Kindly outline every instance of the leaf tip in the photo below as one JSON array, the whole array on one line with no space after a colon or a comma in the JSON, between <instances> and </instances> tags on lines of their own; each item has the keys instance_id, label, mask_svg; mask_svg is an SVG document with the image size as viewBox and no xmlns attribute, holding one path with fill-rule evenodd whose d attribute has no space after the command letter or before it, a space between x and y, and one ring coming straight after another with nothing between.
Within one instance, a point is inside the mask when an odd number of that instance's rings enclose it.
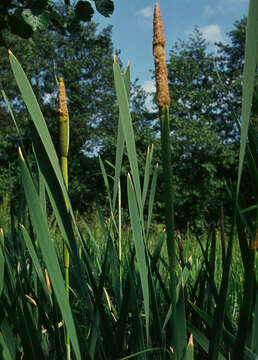
<instances>
[{"instance_id":1,"label":"leaf tip","mask_svg":"<svg viewBox=\"0 0 258 360\"><path fill-rule=\"evenodd\" d=\"M20 147L19 145L18 149L19 155L22 161L24 162L25 161Z\"/></svg>"},{"instance_id":2,"label":"leaf tip","mask_svg":"<svg viewBox=\"0 0 258 360\"><path fill-rule=\"evenodd\" d=\"M46 268L45 269L45 279L48 290L51 296L52 296L52 289L50 280L48 272Z\"/></svg>"},{"instance_id":3,"label":"leaf tip","mask_svg":"<svg viewBox=\"0 0 258 360\"><path fill-rule=\"evenodd\" d=\"M194 345L193 342L193 334L190 334L189 341L188 342L188 346L193 346Z\"/></svg>"}]
</instances>

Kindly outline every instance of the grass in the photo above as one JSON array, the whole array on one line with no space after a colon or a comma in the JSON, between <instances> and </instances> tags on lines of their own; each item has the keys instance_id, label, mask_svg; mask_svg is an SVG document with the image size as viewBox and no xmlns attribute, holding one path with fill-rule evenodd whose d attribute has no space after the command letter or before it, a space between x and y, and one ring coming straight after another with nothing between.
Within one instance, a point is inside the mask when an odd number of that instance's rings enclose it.
<instances>
[{"instance_id":1,"label":"grass","mask_svg":"<svg viewBox=\"0 0 258 360\"><path fill-rule=\"evenodd\" d=\"M257 203L250 209L245 208L240 189L243 161L246 154L254 189L258 189L257 153L258 145L257 134L250 123L251 106L256 65L258 4L251 0L247 27L246 58L243 79L243 96L238 183L227 188L233 204L230 233L226 238L223 260L220 237L216 229L207 230L199 237L190 232L179 242L173 219L173 178L170 170L169 103L162 89L162 82L157 87L163 95L159 99L165 190L167 194L166 213L166 226L152 224L152 212L159 167L152 164L152 148L147 151L143 182L140 181L134 136L129 106L130 80L130 67L123 73L114 57L114 78L119 109L119 118L115 166L99 159L108 201L108 208L103 212L97 205L94 223L90 224L72 209L65 179L45 121L31 87L21 66L13 54L9 52L11 67L30 116L31 137L38 171L33 175L27 167L25 152L19 147L19 162L26 203L15 220L11 214L9 223L0 234L0 264L1 268L0 285L1 308L0 313L0 354L3 359L61 359L65 357L73 359L170 359L177 360L204 359L257 359L258 349L258 305L256 272L257 258L254 247L257 231ZM122 229L120 193L120 176L125 146L127 151L130 168L126 187L129 211L129 226ZM67 275L60 245L63 241L69 254L69 282L64 280ZM71 350L67 340L67 333L71 342ZM162 41L155 44L163 48Z\"/></svg>"}]
</instances>

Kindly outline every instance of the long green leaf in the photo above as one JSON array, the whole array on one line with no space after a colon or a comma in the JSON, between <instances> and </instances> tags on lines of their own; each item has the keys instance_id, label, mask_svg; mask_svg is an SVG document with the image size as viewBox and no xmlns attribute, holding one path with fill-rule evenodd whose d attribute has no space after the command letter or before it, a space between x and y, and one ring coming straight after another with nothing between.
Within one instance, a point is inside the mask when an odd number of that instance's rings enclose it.
<instances>
[{"instance_id":1,"label":"long green leaf","mask_svg":"<svg viewBox=\"0 0 258 360\"><path fill-rule=\"evenodd\" d=\"M0 298L3 290L4 282L5 261L3 253L4 245L4 236L3 231L4 230L0 229Z\"/></svg>"},{"instance_id":2,"label":"long green leaf","mask_svg":"<svg viewBox=\"0 0 258 360\"><path fill-rule=\"evenodd\" d=\"M256 67L258 43L258 25L257 27L258 19L258 2L255 0L250 0L249 5L249 10L248 15L246 35L245 50L245 58L243 78L243 91L242 102L241 117L242 121L241 132L240 148L239 161L238 173L237 190L237 198L239 191L244 159L250 118L251 110L256 71Z\"/></svg>"},{"instance_id":3,"label":"long green leaf","mask_svg":"<svg viewBox=\"0 0 258 360\"><path fill-rule=\"evenodd\" d=\"M138 264L144 301L145 314L146 320L146 328L147 340L149 333L149 317L150 311L149 306L149 297L148 274L148 269L146 257L146 253L141 224L134 190L130 175L128 175L127 183L128 193L129 210L132 228Z\"/></svg>"},{"instance_id":4,"label":"long green leaf","mask_svg":"<svg viewBox=\"0 0 258 360\"><path fill-rule=\"evenodd\" d=\"M77 359L81 359L80 350L72 313L66 293L64 282L58 260L49 232L46 218L40 205L39 198L36 191L31 177L21 152L20 151L19 161L26 200L27 201L30 212L31 219L38 238L39 244L50 278L55 295L66 326L71 338L72 345Z\"/></svg>"},{"instance_id":5,"label":"long green leaf","mask_svg":"<svg viewBox=\"0 0 258 360\"><path fill-rule=\"evenodd\" d=\"M193 360L194 358L194 350L193 337L191 333L187 347L185 352L184 359L182 360Z\"/></svg>"},{"instance_id":6,"label":"long green leaf","mask_svg":"<svg viewBox=\"0 0 258 360\"><path fill-rule=\"evenodd\" d=\"M14 360L14 359L11 355L7 346L4 338L1 332L0 333L0 343L1 355L2 359L7 360Z\"/></svg>"},{"instance_id":7,"label":"long green leaf","mask_svg":"<svg viewBox=\"0 0 258 360\"><path fill-rule=\"evenodd\" d=\"M195 340L196 340L205 352L208 353L209 348L209 344L210 342L205 335L202 334L199 330L195 328L192 324L188 323L187 326L190 332L192 332L193 335ZM218 360L226 360L226 359L219 351L218 354Z\"/></svg>"},{"instance_id":8,"label":"long green leaf","mask_svg":"<svg viewBox=\"0 0 258 360\"><path fill-rule=\"evenodd\" d=\"M23 225L20 225L21 232L23 236L23 238L25 242L31 257L36 271L46 295L48 296L49 295L48 291L44 277L38 258L32 242L30 237L27 231Z\"/></svg>"},{"instance_id":9,"label":"long green leaf","mask_svg":"<svg viewBox=\"0 0 258 360\"><path fill-rule=\"evenodd\" d=\"M138 166L136 149L133 129L131 117L129 109L129 103L126 89L124 80L119 65L115 59L113 67L115 84L117 98L119 106L119 110L121 115L121 119L124 136L126 143L129 161L131 169L132 177L134 183L137 201L138 207L139 207L142 224L143 224L142 207L142 200L140 182L139 171Z\"/></svg>"},{"instance_id":10,"label":"long green leaf","mask_svg":"<svg viewBox=\"0 0 258 360\"><path fill-rule=\"evenodd\" d=\"M151 168L151 164L153 152L153 144L151 147L151 150L148 146L147 152L145 168L144 181L143 185L142 202L142 207L144 208L145 203L147 195L148 188L150 177Z\"/></svg>"},{"instance_id":11,"label":"long green leaf","mask_svg":"<svg viewBox=\"0 0 258 360\"><path fill-rule=\"evenodd\" d=\"M151 185L149 200L148 209L147 227L146 232L146 239L148 239L150 230L152 215L154 203L154 199L155 195L157 182L158 172L158 164L156 164L153 175Z\"/></svg>"},{"instance_id":12,"label":"long green leaf","mask_svg":"<svg viewBox=\"0 0 258 360\"><path fill-rule=\"evenodd\" d=\"M115 170L114 184L113 195L113 210L115 207L116 200L118 189L118 185L121 171L123 154L124 150L124 142L125 142L122 125L122 121L121 112L119 112L118 134L117 137L116 155ZM128 63L124 76L124 81L127 97L129 100L130 96L130 67Z\"/></svg>"},{"instance_id":13,"label":"long green leaf","mask_svg":"<svg viewBox=\"0 0 258 360\"><path fill-rule=\"evenodd\" d=\"M11 67L20 91L29 113L32 121L36 129L53 168L54 170L65 199L70 208L71 205L70 202L59 164L59 161L51 138L43 116L33 91L26 75L20 64L14 55L9 51L9 56Z\"/></svg>"}]
</instances>

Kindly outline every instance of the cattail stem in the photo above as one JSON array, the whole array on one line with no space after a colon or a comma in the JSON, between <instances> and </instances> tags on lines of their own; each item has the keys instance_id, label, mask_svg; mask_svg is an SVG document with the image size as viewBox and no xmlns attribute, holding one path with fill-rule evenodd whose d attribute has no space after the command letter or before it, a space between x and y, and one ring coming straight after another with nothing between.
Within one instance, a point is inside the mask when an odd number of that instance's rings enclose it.
<instances>
[{"instance_id":1,"label":"cattail stem","mask_svg":"<svg viewBox=\"0 0 258 360\"><path fill-rule=\"evenodd\" d=\"M62 172L66 187L68 190L68 163L67 159L69 146L69 119L67 106L66 101L66 97L65 86L62 78L60 78L59 85L59 136L60 158L60 163ZM65 286L68 299L69 299L69 270L70 258L69 253L67 247L65 243L63 243L63 249L65 277ZM70 345L70 337L67 331L66 333L66 348L67 360L70 360L71 356ZM68 205L66 202L67 212L68 210Z\"/></svg>"},{"instance_id":2,"label":"cattail stem","mask_svg":"<svg viewBox=\"0 0 258 360\"><path fill-rule=\"evenodd\" d=\"M175 274L176 258L176 242L175 235L174 212L174 199L172 177L171 154L170 134L169 123L169 109L167 105L166 105L160 109L161 135L162 158L163 170L163 178L165 197L165 209L167 244L168 257L169 261L170 275L170 291L172 310L172 340L175 356L177 353L178 344L177 337L176 305L176 278Z\"/></svg>"},{"instance_id":3,"label":"cattail stem","mask_svg":"<svg viewBox=\"0 0 258 360\"><path fill-rule=\"evenodd\" d=\"M159 113L161 128L162 163L163 165L163 175L165 198L166 234L167 232L167 246L170 274L170 290L172 310L172 316L171 320L172 330L172 342L175 359L178 359L178 337L176 313L176 278L175 274L176 258L176 243L175 236L174 213L174 198L172 180L171 151L169 116L169 109L170 99L168 87L168 82L167 71L164 47L165 47L165 40L162 20L158 4L155 4L154 14L153 54L155 61L156 94L156 99L159 109Z\"/></svg>"}]
</instances>

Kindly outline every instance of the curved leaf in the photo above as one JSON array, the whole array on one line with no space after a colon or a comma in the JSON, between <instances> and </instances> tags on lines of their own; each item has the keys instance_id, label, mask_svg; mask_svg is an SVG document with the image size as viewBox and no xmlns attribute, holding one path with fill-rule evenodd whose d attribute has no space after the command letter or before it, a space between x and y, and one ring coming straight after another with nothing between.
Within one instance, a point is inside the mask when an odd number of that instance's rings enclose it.
<instances>
[{"instance_id":1,"label":"curved leaf","mask_svg":"<svg viewBox=\"0 0 258 360\"><path fill-rule=\"evenodd\" d=\"M114 10L114 6L113 1L109 0L94 0L96 8L100 14L106 17L108 17L112 14Z\"/></svg>"}]
</instances>

